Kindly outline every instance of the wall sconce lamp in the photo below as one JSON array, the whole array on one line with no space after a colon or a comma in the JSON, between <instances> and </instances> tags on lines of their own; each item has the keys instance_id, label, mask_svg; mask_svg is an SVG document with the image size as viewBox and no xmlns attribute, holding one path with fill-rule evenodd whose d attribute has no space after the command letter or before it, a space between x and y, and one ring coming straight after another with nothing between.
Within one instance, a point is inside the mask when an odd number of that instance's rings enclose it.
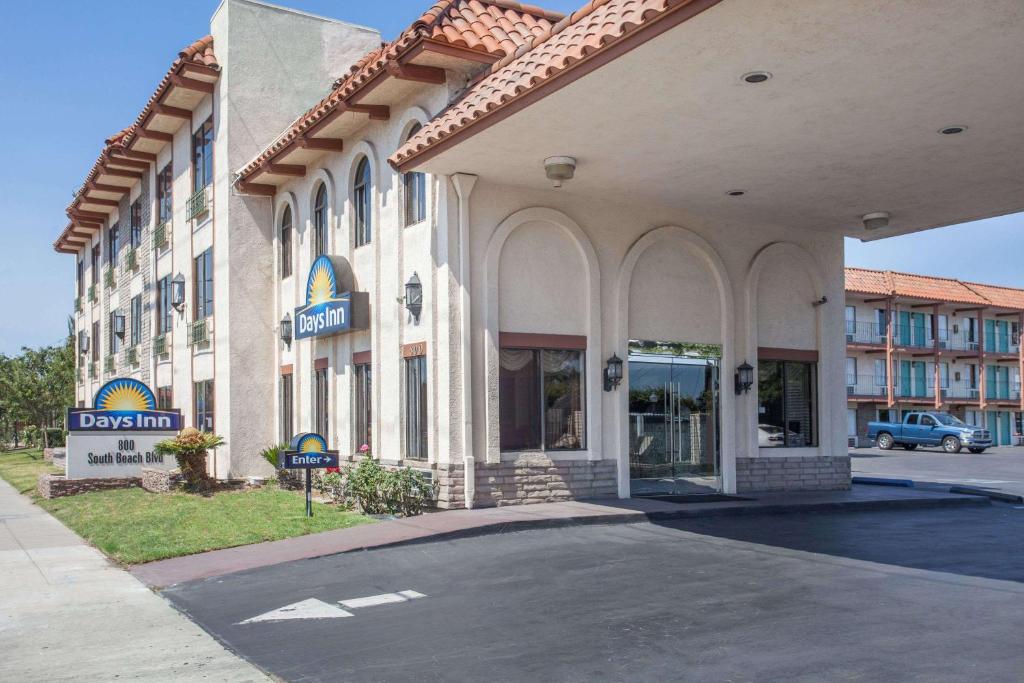
<instances>
[{"instance_id":1,"label":"wall sconce lamp","mask_svg":"<svg viewBox=\"0 0 1024 683\"><path fill-rule=\"evenodd\" d=\"M286 313L284 317L280 322L279 334L281 341L283 341L289 350L293 339L293 325L290 313Z\"/></svg>"},{"instance_id":2,"label":"wall sconce lamp","mask_svg":"<svg viewBox=\"0 0 1024 683\"><path fill-rule=\"evenodd\" d=\"M121 313L115 313L113 317L113 324L114 332L119 338L123 339L126 333L125 326L125 316Z\"/></svg>"},{"instance_id":3,"label":"wall sconce lamp","mask_svg":"<svg viewBox=\"0 0 1024 683\"><path fill-rule=\"evenodd\" d=\"M813 302L812 305L814 307L818 307L823 305L827 303L828 301L827 296L822 296L821 298Z\"/></svg>"},{"instance_id":4,"label":"wall sconce lamp","mask_svg":"<svg viewBox=\"0 0 1024 683\"><path fill-rule=\"evenodd\" d=\"M171 290L170 294L171 300L171 305L180 312L185 302L185 280L183 275L179 273L171 282Z\"/></svg>"},{"instance_id":5,"label":"wall sconce lamp","mask_svg":"<svg viewBox=\"0 0 1024 683\"><path fill-rule=\"evenodd\" d=\"M404 303L405 307L418 324L419 319L422 309L423 298L422 291L422 284L416 272L415 271L405 286L405 292Z\"/></svg>"},{"instance_id":6,"label":"wall sconce lamp","mask_svg":"<svg viewBox=\"0 0 1024 683\"><path fill-rule=\"evenodd\" d=\"M623 361L614 353L606 362L606 366L603 373L604 383L604 390L607 392L614 390L621 383L623 376Z\"/></svg>"},{"instance_id":7,"label":"wall sconce lamp","mask_svg":"<svg viewBox=\"0 0 1024 683\"><path fill-rule=\"evenodd\" d=\"M753 384L753 368L748 362L744 361L745 362L738 366L735 375L735 391L736 395L740 395L749 391Z\"/></svg>"},{"instance_id":8,"label":"wall sconce lamp","mask_svg":"<svg viewBox=\"0 0 1024 683\"><path fill-rule=\"evenodd\" d=\"M78 336L78 343L79 353L82 355L88 353L90 344L90 339L88 335L83 331L79 331Z\"/></svg>"}]
</instances>

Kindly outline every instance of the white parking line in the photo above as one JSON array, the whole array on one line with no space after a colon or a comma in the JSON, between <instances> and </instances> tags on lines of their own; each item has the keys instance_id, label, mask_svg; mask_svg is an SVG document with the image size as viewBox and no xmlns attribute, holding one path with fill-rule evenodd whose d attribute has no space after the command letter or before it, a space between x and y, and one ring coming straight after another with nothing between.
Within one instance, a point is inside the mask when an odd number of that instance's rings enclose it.
<instances>
[{"instance_id":1,"label":"white parking line","mask_svg":"<svg viewBox=\"0 0 1024 683\"><path fill-rule=\"evenodd\" d=\"M406 602L410 600L425 597L425 595L411 590L397 592L338 601L340 604L349 609L356 609L394 603Z\"/></svg>"}]
</instances>

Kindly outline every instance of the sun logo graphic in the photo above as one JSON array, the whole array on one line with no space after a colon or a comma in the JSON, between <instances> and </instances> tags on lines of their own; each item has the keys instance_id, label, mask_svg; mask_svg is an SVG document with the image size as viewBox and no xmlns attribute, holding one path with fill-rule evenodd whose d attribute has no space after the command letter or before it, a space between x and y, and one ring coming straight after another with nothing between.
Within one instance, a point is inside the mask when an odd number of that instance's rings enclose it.
<instances>
[{"instance_id":1,"label":"sun logo graphic","mask_svg":"<svg viewBox=\"0 0 1024 683\"><path fill-rule=\"evenodd\" d=\"M152 391L140 381L128 378L113 379L106 384L97 392L94 403L94 409L99 410L119 412L144 411L152 411L156 409L156 402Z\"/></svg>"},{"instance_id":2,"label":"sun logo graphic","mask_svg":"<svg viewBox=\"0 0 1024 683\"><path fill-rule=\"evenodd\" d=\"M336 279L333 265L325 255L317 258L310 270L307 285L307 306L314 306L332 301L336 298Z\"/></svg>"},{"instance_id":3,"label":"sun logo graphic","mask_svg":"<svg viewBox=\"0 0 1024 683\"><path fill-rule=\"evenodd\" d=\"M312 433L306 433L299 441L297 451L304 453L326 453L328 450L326 441L322 436Z\"/></svg>"}]
</instances>

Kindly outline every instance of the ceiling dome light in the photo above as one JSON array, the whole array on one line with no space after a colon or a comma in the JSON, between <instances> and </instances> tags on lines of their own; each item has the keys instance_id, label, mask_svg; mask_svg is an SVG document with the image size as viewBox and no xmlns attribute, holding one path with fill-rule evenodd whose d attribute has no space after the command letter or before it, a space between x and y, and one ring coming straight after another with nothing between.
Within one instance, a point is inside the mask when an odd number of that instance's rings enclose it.
<instances>
[{"instance_id":1,"label":"ceiling dome light","mask_svg":"<svg viewBox=\"0 0 1024 683\"><path fill-rule=\"evenodd\" d=\"M555 188L560 188L563 181L573 179L577 162L575 158L567 156L553 156L545 159L544 164L546 175L548 179L553 181Z\"/></svg>"},{"instance_id":2,"label":"ceiling dome light","mask_svg":"<svg viewBox=\"0 0 1024 683\"><path fill-rule=\"evenodd\" d=\"M953 125L947 126L937 131L942 134L947 135L952 135L961 133L967 130L967 125L962 125L957 124Z\"/></svg>"},{"instance_id":3,"label":"ceiling dome light","mask_svg":"<svg viewBox=\"0 0 1024 683\"><path fill-rule=\"evenodd\" d=\"M754 71L746 73L742 77L743 81L753 84L762 83L768 80L772 77L772 74L766 71Z\"/></svg>"},{"instance_id":4,"label":"ceiling dome light","mask_svg":"<svg viewBox=\"0 0 1024 683\"><path fill-rule=\"evenodd\" d=\"M887 212L873 212L864 215L862 218L863 225L866 230L876 230L888 227L890 220L890 214Z\"/></svg>"},{"instance_id":5,"label":"ceiling dome light","mask_svg":"<svg viewBox=\"0 0 1024 683\"><path fill-rule=\"evenodd\" d=\"M727 192L726 191L727 196L736 197L742 196L746 193L744 192L746 191L737 189L738 190L731 190Z\"/></svg>"}]
</instances>

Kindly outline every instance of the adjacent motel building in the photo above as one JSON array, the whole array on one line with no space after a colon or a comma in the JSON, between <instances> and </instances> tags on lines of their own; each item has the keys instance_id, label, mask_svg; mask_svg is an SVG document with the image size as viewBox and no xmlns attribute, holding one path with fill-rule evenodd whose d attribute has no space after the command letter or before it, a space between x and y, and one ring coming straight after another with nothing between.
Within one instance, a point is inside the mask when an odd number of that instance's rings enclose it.
<instances>
[{"instance_id":1,"label":"adjacent motel building","mask_svg":"<svg viewBox=\"0 0 1024 683\"><path fill-rule=\"evenodd\" d=\"M849 484L843 237L876 239L1023 209L1024 139L1018 136L1024 18L1014 0L980 3L939 2L941 12L897 2L880 11L867 1L612 0L589 3L567 16L505 0L439 0L389 43L372 30L250 0L225 0L212 16L210 33L176 58L133 124L108 140L71 206L55 248L74 256L80 404L111 376L133 376L152 386L162 405L180 407L187 422L226 437L209 464L220 478L271 474L258 451L302 431L317 431L341 452L356 454L364 444L380 459L431 473L443 508L598 496L846 488Z\"/></svg>"},{"instance_id":2,"label":"adjacent motel building","mask_svg":"<svg viewBox=\"0 0 1024 683\"><path fill-rule=\"evenodd\" d=\"M1020 392L1024 354L1019 338L1024 320L1024 290L930 276L847 267L845 325L847 349L846 370L848 434L851 446L870 446L866 438L868 422L875 420L901 420L906 411L945 410L972 424L990 430L995 445L1020 445L1024 439L1024 398Z\"/></svg>"}]
</instances>

